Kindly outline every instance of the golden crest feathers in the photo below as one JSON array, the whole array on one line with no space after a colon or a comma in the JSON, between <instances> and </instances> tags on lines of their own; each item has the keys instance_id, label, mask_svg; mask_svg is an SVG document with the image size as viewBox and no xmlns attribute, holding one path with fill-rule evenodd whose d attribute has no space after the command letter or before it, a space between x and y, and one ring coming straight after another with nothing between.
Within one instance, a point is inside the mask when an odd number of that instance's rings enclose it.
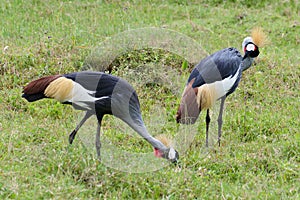
<instances>
[{"instance_id":1,"label":"golden crest feathers","mask_svg":"<svg viewBox=\"0 0 300 200\"><path fill-rule=\"evenodd\" d=\"M173 146L174 145L172 139L170 139L167 135L163 134L161 134L154 137L159 140L161 142L167 147L168 147L168 148Z\"/></svg>"},{"instance_id":2,"label":"golden crest feathers","mask_svg":"<svg viewBox=\"0 0 300 200\"><path fill-rule=\"evenodd\" d=\"M252 29L251 37L252 37L254 44L255 44L259 47L263 47L263 46L267 45L268 41L267 36L263 31L262 28L258 27L256 27Z\"/></svg>"}]
</instances>

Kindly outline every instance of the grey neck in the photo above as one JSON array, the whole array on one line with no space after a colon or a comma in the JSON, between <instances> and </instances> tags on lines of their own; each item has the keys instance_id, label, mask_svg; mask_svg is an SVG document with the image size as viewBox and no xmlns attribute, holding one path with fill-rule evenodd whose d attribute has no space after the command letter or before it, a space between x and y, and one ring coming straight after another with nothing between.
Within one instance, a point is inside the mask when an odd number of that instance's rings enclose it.
<instances>
[{"instance_id":1,"label":"grey neck","mask_svg":"<svg viewBox=\"0 0 300 200\"><path fill-rule=\"evenodd\" d=\"M245 71L246 70L252 65L254 58L252 58L248 56L244 59L243 58L242 65L242 71Z\"/></svg>"},{"instance_id":2,"label":"grey neck","mask_svg":"<svg viewBox=\"0 0 300 200\"><path fill-rule=\"evenodd\" d=\"M130 127L134 129L139 135L147 141L155 148L160 150L165 151L168 149L161 141L151 136L148 132L142 120L141 122L137 123L127 123Z\"/></svg>"}]
</instances>

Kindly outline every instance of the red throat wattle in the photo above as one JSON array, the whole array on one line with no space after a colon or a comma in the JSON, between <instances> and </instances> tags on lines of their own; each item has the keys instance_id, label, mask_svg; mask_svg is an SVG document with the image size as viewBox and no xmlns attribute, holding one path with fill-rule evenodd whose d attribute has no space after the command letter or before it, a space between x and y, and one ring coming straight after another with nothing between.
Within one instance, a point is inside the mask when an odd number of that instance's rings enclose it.
<instances>
[{"instance_id":1,"label":"red throat wattle","mask_svg":"<svg viewBox=\"0 0 300 200\"><path fill-rule=\"evenodd\" d=\"M159 158L161 158L163 155L163 153L159 150L156 148L154 148L154 155Z\"/></svg>"}]
</instances>

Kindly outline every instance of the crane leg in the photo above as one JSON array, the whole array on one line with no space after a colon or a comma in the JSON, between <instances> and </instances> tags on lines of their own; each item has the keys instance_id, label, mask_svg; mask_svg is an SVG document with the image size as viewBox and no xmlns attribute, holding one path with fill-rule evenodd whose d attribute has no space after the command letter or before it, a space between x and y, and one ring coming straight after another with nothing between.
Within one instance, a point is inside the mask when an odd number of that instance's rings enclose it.
<instances>
[{"instance_id":1,"label":"crane leg","mask_svg":"<svg viewBox=\"0 0 300 200\"><path fill-rule=\"evenodd\" d=\"M75 137L77 133L80 128L85 122L85 121L93 115L91 112L87 111L84 117L83 118L76 127L71 133L69 136L69 143L72 144Z\"/></svg>"},{"instance_id":2,"label":"crane leg","mask_svg":"<svg viewBox=\"0 0 300 200\"><path fill-rule=\"evenodd\" d=\"M96 140L95 144L96 146L96 150L99 161L101 160L100 152L101 146L100 136L101 132L99 131L101 131L101 127L100 123L98 123L96 136Z\"/></svg>"},{"instance_id":3,"label":"crane leg","mask_svg":"<svg viewBox=\"0 0 300 200\"><path fill-rule=\"evenodd\" d=\"M206 118L206 147L208 147L208 138L209 124L211 119L210 118L209 113L209 109L207 109Z\"/></svg>"},{"instance_id":4,"label":"crane leg","mask_svg":"<svg viewBox=\"0 0 300 200\"><path fill-rule=\"evenodd\" d=\"M221 132L222 130L222 125L223 121L222 119L224 107L224 104L226 96L225 96L221 98L220 111L219 110L218 123L218 144L220 148L221 133L222 134Z\"/></svg>"},{"instance_id":5,"label":"crane leg","mask_svg":"<svg viewBox=\"0 0 300 200\"><path fill-rule=\"evenodd\" d=\"M101 129L101 124L103 116L103 114L99 114L99 112L97 115L98 123L96 136L95 143L96 148L97 156L100 162L101 158L100 156L101 143L100 139Z\"/></svg>"}]
</instances>

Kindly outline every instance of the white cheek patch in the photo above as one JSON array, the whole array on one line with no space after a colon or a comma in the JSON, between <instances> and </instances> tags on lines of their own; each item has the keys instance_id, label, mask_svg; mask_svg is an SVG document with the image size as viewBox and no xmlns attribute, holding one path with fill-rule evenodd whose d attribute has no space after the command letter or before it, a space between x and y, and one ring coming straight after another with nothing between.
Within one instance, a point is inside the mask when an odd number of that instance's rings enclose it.
<instances>
[{"instance_id":1,"label":"white cheek patch","mask_svg":"<svg viewBox=\"0 0 300 200\"><path fill-rule=\"evenodd\" d=\"M249 44L246 46L246 50L249 51L254 51L255 50L255 46L253 44Z\"/></svg>"},{"instance_id":2,"label":"white cheek patch","mask_svg":"<svg viewBox=\"0 0 300 200\"><path fill-rule=\"evenodd\" d=\"M175 159L176 157L176 153L174 149L172 148L170 148L169 153L168 155L169 159Z\"/></svg>"}]
</instances>

